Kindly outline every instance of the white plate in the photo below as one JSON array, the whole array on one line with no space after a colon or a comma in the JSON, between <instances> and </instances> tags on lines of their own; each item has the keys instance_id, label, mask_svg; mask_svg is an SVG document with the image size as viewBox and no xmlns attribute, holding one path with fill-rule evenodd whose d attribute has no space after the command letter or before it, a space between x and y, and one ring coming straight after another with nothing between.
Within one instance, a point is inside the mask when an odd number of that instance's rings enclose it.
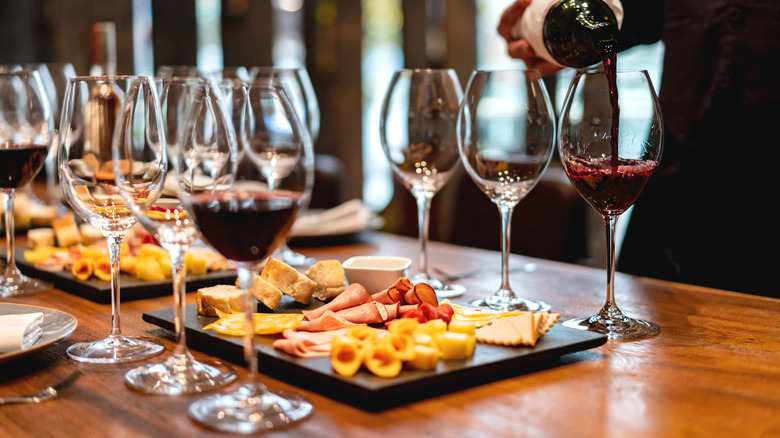
<instances>
[{"instance_id":1,"label":"white plate","mask_svg":"<svg viewBox=\"0 0 780 438\"><path fill-rule=\"evenodd\" d=\"M41 338L34 345L27 349L8 352L0 354L0 363L40 351L59 341L66 339L74 331L77 326L77 322L76 318L69 314L52 309L35 306L5 303L0 303L0 315L41 312L45 315L41 324L42 332Z\"/></svg>"}]
</instances>

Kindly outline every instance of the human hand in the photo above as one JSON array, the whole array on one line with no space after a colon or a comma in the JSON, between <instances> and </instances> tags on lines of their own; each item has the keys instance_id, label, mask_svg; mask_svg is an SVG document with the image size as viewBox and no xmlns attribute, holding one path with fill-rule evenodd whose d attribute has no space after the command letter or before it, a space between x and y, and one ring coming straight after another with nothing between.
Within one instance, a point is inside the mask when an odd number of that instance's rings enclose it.
<instances>
[{"instance_id":1,"label":"human hand","mask_svg":"<svg viewBox=\"0 0 780 438\"><path fill-rule=\"evenodd\" d=\"M532 0L515 0L502 14L497 30L500 35L507 41L507 52L510 57L524 61L528 69L536 69L544 76L553 74L563 69L563 68L545 60L538 56L533 48L526 40L515 38L512 34L512 29L519 20Z\"/></svg>"}]
</instances>

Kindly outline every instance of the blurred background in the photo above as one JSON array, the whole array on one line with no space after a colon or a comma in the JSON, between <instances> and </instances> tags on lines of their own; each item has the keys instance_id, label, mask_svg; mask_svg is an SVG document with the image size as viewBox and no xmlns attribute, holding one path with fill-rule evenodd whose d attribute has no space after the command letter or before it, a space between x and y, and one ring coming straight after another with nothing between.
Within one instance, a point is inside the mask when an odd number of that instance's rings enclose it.
<instances>
[{"instance_id":1,"label":"blurred background","mask_svg":"<svg viewBox=\"0 0 780 438\"><path fill-rule=\"evenodd\" d=\"M416 204L408 191L394 181L379 142L379 108L392 71L403 68L454 68L464 89L473 69L523 68L525 64L507 57L504 42L495 31L502 11L512 0L0 0L0 63L71 62L79 75L88 75L91 63L91 28L95 22L114 22L116 29L116 73L153 75L163 65L191 65L207 72L235 66L307 67L321 110L321 129L314 151L325 159L312 207L330 207L350 199L360 199L385 219L384 231L417 236ZM513 219L512 249L514 253L595 266L603 265L603 222L575 191L563 173L556 154L539 185L517 206ZM498 211L461 169L433 200L430 238L491 249L500 248ZM620 55L618 67L648 69L655 84L660 84L662 45L640 46ZM564 71L546 81L554 106L559 109L572 73ZM627 213L621 219L623 227L631 215Z\"/></svg>"}]
</instances>

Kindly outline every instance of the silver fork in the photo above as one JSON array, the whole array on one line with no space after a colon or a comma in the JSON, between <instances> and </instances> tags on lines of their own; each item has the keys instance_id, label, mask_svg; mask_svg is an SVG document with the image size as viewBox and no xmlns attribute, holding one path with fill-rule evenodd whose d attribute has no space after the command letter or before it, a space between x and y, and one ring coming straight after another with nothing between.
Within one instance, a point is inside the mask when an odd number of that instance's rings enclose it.
<instances>
[{"instance_id":1,"label":"silver fork","mask_svg":"<svg viewBox=\"0 0 780 438\"><path fill-rule=\"evenodd\" d=\"M452 282L471 277L476 275L485 273L486 272L484 268L477 269L458 274L450 274L436 267L431 269L446 282ZM537 269L537 265L534 263L526 263L519 267L512 268L508 271L511 273L520 272L533 272Z\"/></svg>"},{"instance_id":2,"label":"silver fork","mask_svg":"<svg viewBox=\"0 0 780 438\"><path fill-rule=\"evenodd\" d=\"M58 397L63 390L75 382L82 374L81 370L77 370L60 382L54 385L45 388L37 393L32 395L9 397L0 398L0 405L20 403L41 403Z\"/></svg>"}]
</instances>

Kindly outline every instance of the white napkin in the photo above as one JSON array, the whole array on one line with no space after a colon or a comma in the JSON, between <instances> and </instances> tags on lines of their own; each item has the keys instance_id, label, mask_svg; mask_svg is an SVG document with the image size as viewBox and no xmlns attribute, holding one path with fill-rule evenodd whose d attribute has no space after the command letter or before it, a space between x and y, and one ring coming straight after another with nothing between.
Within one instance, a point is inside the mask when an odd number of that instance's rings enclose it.
<instances>
[{"instance_id":1,"label":"white napkin","mask_svg":"<svg viewBox=\"0 0 780 438\"><path fill-rule=\"evenodd\" d=\"M42 312L36 312L32 313L4 315L0 316L0 353L4 353L14 351L27 349L36 343L42 334L41 324L44 316Z\"/></svg>"},{"instance_id":2,"label":"white napkin","mask_svg":"<svg viewBox=\"0 0 780 438\"><path fill-rule=\"evenodd\" d=\"M382 219L358 199L353 199L331 209L316 211L308 211L296 219L291 232L292 236L323 236L355 233L370 228L376 229L382 226Z\"/></svg>"}]
</instances>

